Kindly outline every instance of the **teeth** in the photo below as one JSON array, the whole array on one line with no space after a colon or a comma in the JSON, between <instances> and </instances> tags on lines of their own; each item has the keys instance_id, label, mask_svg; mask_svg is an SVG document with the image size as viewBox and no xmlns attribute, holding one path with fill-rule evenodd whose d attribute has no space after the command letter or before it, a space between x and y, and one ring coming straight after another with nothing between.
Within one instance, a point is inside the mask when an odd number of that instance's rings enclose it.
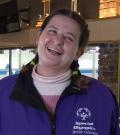
<instances>
[{"instance_id":1,"label":"teeth","mask_svg":"<svg viewBox=\"0 0 120 135\"><path fill-rule=\"evenodd\" d=\"M61 53L57 50L53 48L48 48L48 50L56 53L60 55Z\"/></svg>"},{"instance_id":2,"label":"teeth","mask_svg":"<svg viewBox=\"0 0 120 135\"><path fill-rule=\"evenodd\" d=\"M52 48L49 48L49 49L54 51L58 53L58 51Z\"/></svg>"}]
</instances>

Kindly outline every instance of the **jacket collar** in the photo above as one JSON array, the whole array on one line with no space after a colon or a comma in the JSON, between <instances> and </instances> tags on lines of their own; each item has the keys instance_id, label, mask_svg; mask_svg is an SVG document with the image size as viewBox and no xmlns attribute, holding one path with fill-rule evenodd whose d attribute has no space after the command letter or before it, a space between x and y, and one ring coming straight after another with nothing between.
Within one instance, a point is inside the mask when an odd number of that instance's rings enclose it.
<instances>
[{"instance_id":1,"label":"jacket collar","mask_svg":"<svg viewBox=\"0 0 120 135\"><path fill-rule=\"evenodd\" d=\"M42 110L46 110L46 108L43 102L42 98L38 93L33 83L33 80L30 73L25 74L25 75L20 73L17 80L15 85L13 89L13 91L10 97L10 99L18 101L23 103L27 105L29 105L35 108L41 109ZM65 89L60 98L60 99L65 97L66 96L74 94L85 94L87 93L87 89L83 87L84 88L79 87L81 86L82 78L81 76L77 76L77 78L71 81L71 84ZM90 81L91 80L89 80L88 85Z\"/></svg>"}]
</instances>

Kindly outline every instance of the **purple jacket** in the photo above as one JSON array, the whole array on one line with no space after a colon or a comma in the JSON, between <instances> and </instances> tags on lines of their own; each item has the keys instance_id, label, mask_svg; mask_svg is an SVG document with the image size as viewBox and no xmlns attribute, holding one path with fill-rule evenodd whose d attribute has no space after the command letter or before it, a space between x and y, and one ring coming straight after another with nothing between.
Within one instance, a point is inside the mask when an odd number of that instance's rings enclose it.
<instances>
[{"instance_id":1,"label":"purple jacket","mask_svg":"<svg viewBox=\"0 0 120 135\"><path fill-rule=\"evenodd\" d=\"M118 106L116 101L110 89L100 82L94 79L90 79L89 86L81 89L78 85L79 81L72 81L70 85L65 89L60 98L56 106L55 115L51 117L45 107L41 98L34 87L31 75L21 75L17 76L17 75L5 78L0 81L0 135L120 135L118 132Z\"/></svg>"}]
</instances>

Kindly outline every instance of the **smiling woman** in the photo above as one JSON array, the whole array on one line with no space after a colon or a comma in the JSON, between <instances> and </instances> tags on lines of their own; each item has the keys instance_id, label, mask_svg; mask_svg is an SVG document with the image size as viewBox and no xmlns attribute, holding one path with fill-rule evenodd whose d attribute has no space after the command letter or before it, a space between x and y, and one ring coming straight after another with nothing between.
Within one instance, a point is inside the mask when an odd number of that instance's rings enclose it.
<instances>
[{"instance_id":1,"label":"smiling woman","mask_svg":"<svg viewBox=\"0 0 120 135\"><path fill-rule=\"evenodd\" d=\"M99 81L89 77L81 75L79 70L78 59L84 53L84 49L87 44L89 35L89 31L86 23L82 17L75 12L68 10L62 9L56 11L52 14L46 18L41 28L36 42L37 46L37 53L34 59L22 68L19 75L15 75L5 78L0 81L0 135L40 135L38 134L47 135L81 135L85 134L88 135L92 134L97 135L119 135L118 124L118 105L116 100L110 89Z\"/></svg>"},{"instance_id":2,"label":"smiling woman","mask_svg":"<svg viewBox=\"0 0 120 135\"><path fill-rule=\"evenodd\" d=\"M55 17L51 19L49 23L43 31L40 36L38 42L38 51L39 59L37 71L40 74L46 76L56 76L65 72L68 70L73 60L78 58L81 54L81 50L77 48L79 48L80 28L80 27L77 22L65 16L60 15L56 15ZM44 73L44 71L49 71ZM64 23L63 21L64 19Z\"/></svg>"}]
</instances>

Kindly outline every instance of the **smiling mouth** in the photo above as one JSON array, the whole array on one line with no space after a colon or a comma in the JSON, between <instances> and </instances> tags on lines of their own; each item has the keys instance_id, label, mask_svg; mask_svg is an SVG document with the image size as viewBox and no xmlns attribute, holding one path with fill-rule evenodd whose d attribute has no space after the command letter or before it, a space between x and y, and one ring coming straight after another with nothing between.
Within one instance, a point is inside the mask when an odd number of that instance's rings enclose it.
<instances>
[{"instance_id":1,"label":"smiling mouth","mask_svg":"<svg viewBox=\"0 0 120 135\"><path fill-rule=\"evenodd\" d=\"M48 48L47 46L47 50L51 53L57 55L62 55L62 51L61 53L59 50L52 48Z\"/></svg>"}]
</instances>

